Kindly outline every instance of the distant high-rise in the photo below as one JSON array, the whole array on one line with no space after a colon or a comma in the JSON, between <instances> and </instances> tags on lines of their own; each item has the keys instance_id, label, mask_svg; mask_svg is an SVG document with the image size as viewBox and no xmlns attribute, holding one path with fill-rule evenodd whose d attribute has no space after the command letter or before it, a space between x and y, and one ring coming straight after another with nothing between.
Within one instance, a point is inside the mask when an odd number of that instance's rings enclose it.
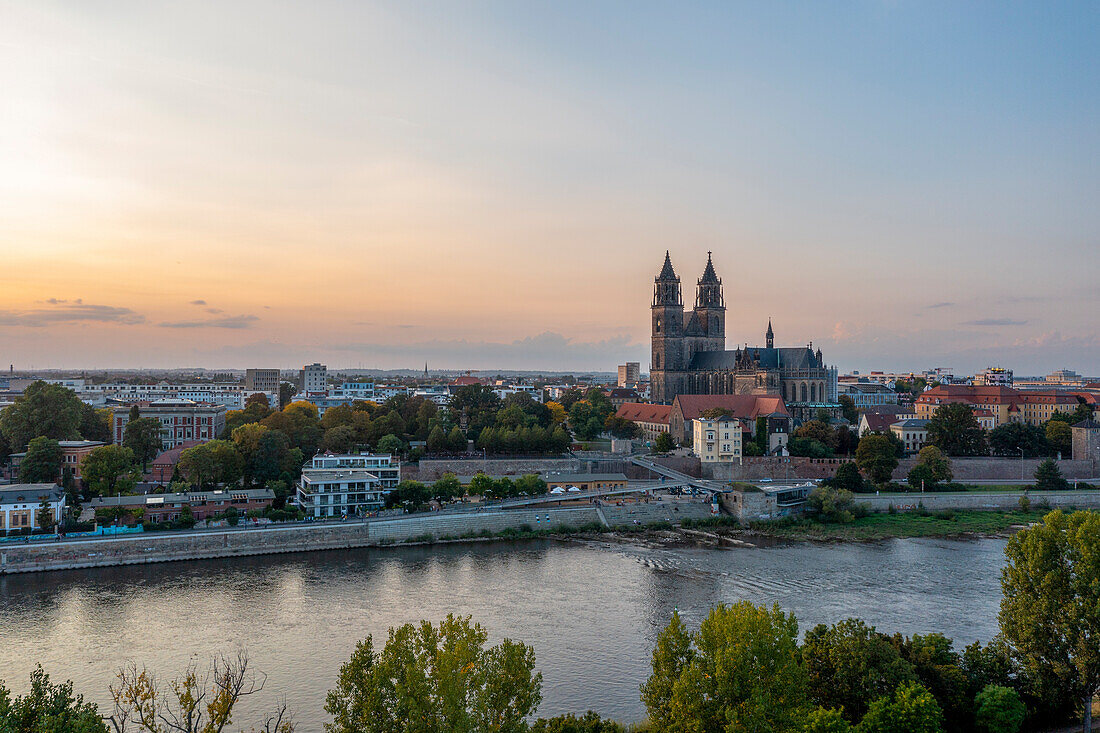
<instances>
[{"instance_id":1,"label":"distant high-rise","mask_svg":"<svg viewBox=\"0 0 1100 733\"><path fill-rule=\"evenodd\" d=\"M640 363L636 362L629 362L618 366L618 375L617 382L618 386L623 387L636 384L640 381Z\"/></svg>"},{"instance_id":2,"label":"distant high-rise","mask_svg":"<svg viewBox=\"0 0 1100 733\"><path fill-rule=\"evenodd\" d=\"M300 372L300 390L303 396L311 396L324 395L327 391L327 367L319 363L313 363L302 368Z\"/></svg>"},{"instance_id":3,"label":"distant high-rise","mask_svg":"<svg viewBox=\"0 0 1100 733\"><path fill-rule=\"evenodd\" d=\"M276 369L250 368L246 370L245 385L246 389L276 394L277 399L279 394L280 376L280 370ZM272 405L275 409L279 409L281 405Z\"/></svg>"}]
</instances>

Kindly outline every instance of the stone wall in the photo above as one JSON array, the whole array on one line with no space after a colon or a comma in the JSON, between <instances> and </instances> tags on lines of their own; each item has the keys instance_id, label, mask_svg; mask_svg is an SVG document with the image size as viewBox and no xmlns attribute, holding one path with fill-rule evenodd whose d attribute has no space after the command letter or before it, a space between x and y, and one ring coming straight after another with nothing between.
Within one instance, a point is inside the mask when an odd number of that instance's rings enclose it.
<instances>
[{"instance_id":1,"label":"stone wall","mask_svg":"<svg viewBox=\"0 0 1100 733\"><path fill-rule=\"evenodd\" d=\"M750 481L764 478L781 480L788 479L817 479L831 477L835 474L838 467L849 460L844 458L824 459L814 459L802 457L745 457L740 464L730 463L709 463L702 466L703 477L723 481Z\"/></svg>"},{"instance_id":2,"label":"stone wall","mask_svg":"<svg viewBox=\"0 0 1100 733\"><path fill-rule=\"evenodd\" d=\"M972 480L1022 480L1031 481L1038 466L1044 459L1025 459L977 457L979 458L952 458L951 462L955 480L961 482ZM1100 477L1100 461L1080 460L1062 460L1056 462L1066 479L1087 479ZM902 459L893 475L894 480L904 482L909 472L916 463L916 457Z\"/></svg>"},{"instance_id":3,"label":"stone wall","mask_svg":"<svg viewBox=\"0 0 1100 733\"><path fill-rule=\"evenodd\" d=\"M514 475L519 476L530 473L555 472L577 472L580 463L576 458L551 458L511 459L507 458L465 459L422 459L413 476L412 466L402 467L402 478L409 478L420 481L431 482L449 472L458 475L471 475L481 472L493 475Z\"/></svg>"},{"instance_id":4,"label":"stone wall","mask_svg":"<svg viewBox=\"0 0 1100 733\"><path fill-rule=\"evenodd\" d=\"M1020 498L1027 494L1033 510L1047 506L1051 508L1100 508L1100 490L1079 491L1041 492L1036 491L1000 492L913 493L902 495L895 494L889 495L856 494L856 501L867 506L873 511L887 511L891 505L898 511L913 511L921 506L930 511L949 509L993 510L1016 510L1020 508Z\"/></svg>"}]
</instances>

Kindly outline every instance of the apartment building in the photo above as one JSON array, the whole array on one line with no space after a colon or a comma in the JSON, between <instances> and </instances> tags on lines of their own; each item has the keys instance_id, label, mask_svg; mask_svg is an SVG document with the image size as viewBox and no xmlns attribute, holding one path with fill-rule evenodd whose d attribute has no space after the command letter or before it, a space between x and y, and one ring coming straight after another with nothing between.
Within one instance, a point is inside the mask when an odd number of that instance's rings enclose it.
<instances>
[{"instance_id":1,"label":"apartment building","mask_svg":"<svg viewBox=\"0 0 1100 733\"><path fill-rule=\"evenodd\" d=\"M723 416L714 419L698 418L692 420L693 437L692 441L693 451L702 463L740 463L742 458L742 445L743 427L740 419L728 416Z\"/></svg>"},{"instance_id":2,"label":"apartment building","mask_svg":"<svg viewBox=\"0 0 1100 733\"><path fill-rule=\"evenodd\" d=\"M184 399L166 399L157 401L135 403L142 418L153 418L162 423L162 446L164 450L170 450L187 441L205 442L215 439L225 430L226 406ZM113 407L112 435L115 443L121 444L132 405Z\"/></svg>"},{"instance_id":3,"label":"apartment building","mask_svg":"<svg viewBox=\"0 0 1100 733\"><path fill-rule=\"evenodd\" d=\"M325 454L313 458L308 467L304 469L296 487L296 503L306 514L317 518L361 515L383 508L386 496L400 481L400 464L396 457L389 455L367 454Z\"/></svg>"},{"instance_id":4,"label":"apartment building","mask_svg":"<svg viewBox=\"0 0 1100 733\"><path fill-rule=\"evenodd\" d=\"M304 366L300 371L299 384L299 389L302 396L324 396L327 392L327 367L319 363L315 363Z\"/></svg>"}]
</instances>

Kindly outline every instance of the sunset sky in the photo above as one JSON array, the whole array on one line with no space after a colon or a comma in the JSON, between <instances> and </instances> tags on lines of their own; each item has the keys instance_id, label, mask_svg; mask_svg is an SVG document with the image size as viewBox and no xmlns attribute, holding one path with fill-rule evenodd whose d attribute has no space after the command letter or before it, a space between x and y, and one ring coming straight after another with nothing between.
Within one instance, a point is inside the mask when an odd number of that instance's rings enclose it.
<instances>
[{"instance_id":1,"label":"sunset sky","mask_svg":"<svg viewBox=\"0 0 1100 733\"><path fill-rule=\"evenodd\" d=\"M952 367L965 374L994 363L1037 375L1062 367L1100 375L1100 3L871 1L842 3L462 2L0 2L0 360L17 368L297 366L315 360L339 367L611 369L628 358L648 365L651 283L668 248L690 297L710 249L727 290L727 343L760 342L769 315L781 346L814 342L841 370Z\"/></svg>"}]
</instances>

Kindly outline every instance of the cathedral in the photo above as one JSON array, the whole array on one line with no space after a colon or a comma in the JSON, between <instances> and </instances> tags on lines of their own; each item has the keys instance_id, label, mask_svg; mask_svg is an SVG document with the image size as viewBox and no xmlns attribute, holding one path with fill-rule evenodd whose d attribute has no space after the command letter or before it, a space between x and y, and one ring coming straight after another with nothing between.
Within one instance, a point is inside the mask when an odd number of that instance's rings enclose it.
<instances>
[{"instance_id":1,"label":"cathedral","mask_svg":"<svg viewBox=\"0 0 1100 733\"><path fill-rule=\"evenodd\" d=\"M705 269L698 282L694 309L685 312L679 280L667 251L663 267L655 279L651 329L652 355L650 371L651 395L654 402L668 404L679 394L779 394L795 419L809 419L821 407L837 413L837 371L824 364L821 351L811 347L775 348L772 325L769 320L764 346L739 346L731 351L725 345L725 306L722 282L717 276L709 253Z\"/></svg>"}]
</instances>

